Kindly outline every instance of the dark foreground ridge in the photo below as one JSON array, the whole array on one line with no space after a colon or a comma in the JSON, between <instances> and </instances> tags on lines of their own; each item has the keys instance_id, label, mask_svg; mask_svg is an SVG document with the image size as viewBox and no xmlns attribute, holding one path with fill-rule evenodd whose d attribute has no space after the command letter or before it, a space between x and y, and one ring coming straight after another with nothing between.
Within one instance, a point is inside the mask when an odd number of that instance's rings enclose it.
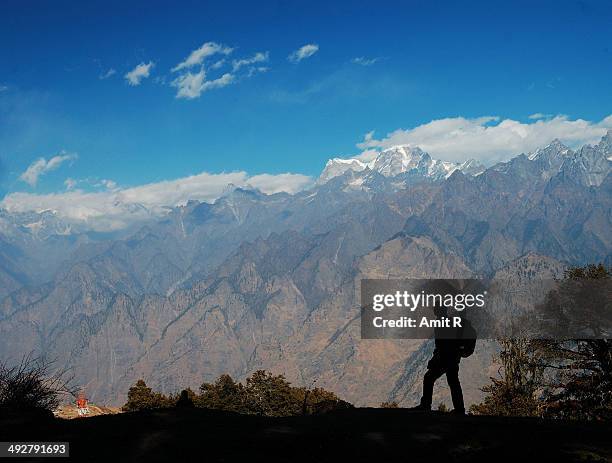
<instances>
[{"instance_id":1,"label":"dark foreground ridge","mask_svg":"<svg viewBox=\"0 0 612 463\"><path fill-rule=\"evenodd\" d=\"M1 441L70 441L71 458L52 461L114 462L131 461L146 462L177 461L262 461L307 462L454 461L517 461L530 462L553 461L612 461L612 426L608 423L553 421L534 419L469 416L464 417L438 412L428 414L400 409L354 409L313 416L280 418L268 418L202 409L165 409L71 420L41 419L31 423L0 418Z\"/></svg>"}]
</instances>

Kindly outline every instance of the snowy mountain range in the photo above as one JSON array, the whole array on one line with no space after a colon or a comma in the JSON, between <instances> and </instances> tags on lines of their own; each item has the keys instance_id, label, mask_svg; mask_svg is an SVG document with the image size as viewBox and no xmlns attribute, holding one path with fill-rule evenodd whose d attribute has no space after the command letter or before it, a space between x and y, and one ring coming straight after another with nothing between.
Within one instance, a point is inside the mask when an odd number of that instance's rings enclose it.
<instances>
[{"instance_id":1,"label":"snowy mountain range","mask_svg":"<svg viewBox=\"0 0 612 463\"><path fill-rule=\"evenodd\" d=\"M461 163L437 160L419 148L408 145L397 145L379 152L374 159L365 162L357 158L333 158L328 160L316 183L323 184L350 171L367 175L374 171L386 177L391 178L402 175L417 178L436 180L448 179L456 170L468 175L475 176L482 174L487 168L474 159L469 159ZM541 172L543 178L550 178L562 171L581 180L589 186L599 185L609 173L612 165L612 131L611 129L596 146L586 145L575 152L556 139L546 146L526 155L522 154L516 157L526 156L533 168ZM512 165L513 160L496 164L490 168L502 171Z\"/></svg>"},{"instance_id":2,"label":"snowy mountain range","mask_svg":"<svg viewBox=\"0 0 612 463\"><path fill-rule=\"evenodd\" d=\"M487 171L507 172L514 171L515 175L521 175L520 170L539 172L542 180L548 180L560 174L573 179L587 186L599 186L610 172L612 164L612 129L594 146L586 145L575 151L556 139L546 146L527 154L521 154L505 162L501 162L487 168L473 158L459 163L434 159L422 149L408 145L398 145L381 151L372 159L366 162L358 158L333 158L328 160L316 182L307 191L315 191L333 180L335 187L345 190L394 191L405 188L408 183L423 180L437 182L446 180L456 172L472 177L478 176ZM23 235L29 235L29 239L44 240L52 236L78 235L98 230L86 221L75 220L49 208L39 211L21 212L0 208L0 238L10 241L23 239ZM170 212L175 205L161 204L157 207L151 208L137 202L127 200L120 195L114 195L112 210L106 218L102 213L95 217L95 222L123 223L128 225L127 230L116 229L114 234L119 236L131 231L130 227L138 227L145 223L156 220ZM219 200L238 187L228 184Z\"/></svg>"},{"instance_id":3,"label":"snowy mountain range","mask_svg":"<svg viewBox=\"0 0 612 463\"><path fill-rule=\"evenodd\" d=\"M335 177L339 176L350 170L354 172L377 172L386 177L394 177L404 173L408 173L436 180L447 178L456 170L461 170L467 174L476 175L484 171L484 167L478 161L471 159L459 164L446 161L435 160L427 153L423 151L418 147L412 147L408 145L399 145L381 151L372 161L364 162L355 158L346 159L334 158L329 160L319 178L317 183L324 183Z\"/></svg>"},{"instance_id":4,"label":"snowy mountain range","mask_svg":"<svg viewBox=\"0 0 612 463\"><path fill-rule=\"evenodd\" d=\"M190 201L117 233L101 234L76 228L52 211L19 214L0 211L0 357L17 358L25 352L41 351L59 360L58 366L71 369L92 399L121 403L130 384L143 377L156 388L169 393L187 385L195 387L226 372L240 379L261 368L284 374L295 383L316 383L358 404L376 404L386 400L414 403L430 344L419 342L364 343L360 341L358 288L361 278L436 278L480 276L511 278L517 274L549 278L561 274L566 266L600 262L612 266L612 131L597 144L572 150L556 140L540 149L485 168L472 161L460 164L437 161L420 149L404 146L383 150L368 164L356 159L331 160L314 187L295 193L265 194L255 189L232 187L213 202ZM479 398L479 386L488 381L491 351L483 348L463 368L477 379L465 393L469 401Z\"/></svg>"}]
</instances>

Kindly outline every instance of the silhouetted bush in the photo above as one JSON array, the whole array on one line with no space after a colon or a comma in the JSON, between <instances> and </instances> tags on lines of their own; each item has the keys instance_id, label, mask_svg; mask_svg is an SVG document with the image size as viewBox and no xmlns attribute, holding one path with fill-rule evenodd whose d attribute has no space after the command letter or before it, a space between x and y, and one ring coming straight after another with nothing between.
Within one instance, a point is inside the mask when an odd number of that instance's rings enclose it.
<instances>
[{"instance_id":1,"label":"silhouetted bush","mask_svg":"<svg viewBox=\"0 0 612 463\"><path fill-rule=\"evenodd\" d=\"M302 387L294 387L281 375L274 375L263 370L258 370L246 379L245 385L235 381L227 374L222 375L213 383L204 383L199 387L199 395L188 389L181 393L181 397L177 396L166 397L162 394L154 392L143 380L139 380L128 392L128 401L122 408L126 411L131 411L172 406L188 399L197 407L274 417L324 413L335 410L353 408L352 404L342 400L333 393L322 388L309 389Z\"/></svg>"},{"instance_id":2,"label":"silhouetted bush","mask_svg":"<svg viewBox=\"0 0 612 463\"><path fill-rule=\"evenodd\" d=\"M293 388L293 393L298 403L302 403L301 414L305 415L310 414L318 414L341 409L353 408L353 405L341 399L334 393L318 387L311 389L301 388Z\"/></svg>"},{"instance_id":3,"label":"silhouetted bush","mask_svg":"<svg viewBox=\"0 0 612 463\"><path fill-rule=\"evenodd\" d=\"M395 401L390 401L392 402L382 402L379 407L380 408L399 408L399 404Z\"/></svg>"},{"instance_id":4,"label":"silhouetted bush","mask_svg":"<svg viewBox=\"0 0 612 463\"><path fill-rule=\"evenodd\" d=\"M43 411L52 412L60 405L62 395L73 395L77 391L70 385L71 379L66 370L52 371L54 362L41 358L34 358L29 355L22 358L19 364L9 367L6 362L0 363L0 413L13 412Z\"/></svg>"},{"instance_id":5,"label":"silhouetted bush","mask_svg":"<svg viewBox=\"0 0 612 463\"><path fill-rule=\"evenodd\" d=\"M437 411L441 412L446 413L450 412L449 408L447 407L445 403L440 403L438 406Z\"/></svg>"}]
</instances>

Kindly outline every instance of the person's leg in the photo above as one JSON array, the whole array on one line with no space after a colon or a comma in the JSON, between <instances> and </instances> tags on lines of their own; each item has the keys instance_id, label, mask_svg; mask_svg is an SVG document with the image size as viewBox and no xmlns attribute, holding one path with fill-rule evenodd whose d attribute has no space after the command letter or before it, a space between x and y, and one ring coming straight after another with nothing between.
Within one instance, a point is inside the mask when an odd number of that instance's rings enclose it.
<instances>
[{"instance_id":1,"label":"person's leg","mask_svg":"<svg viewBox=\"0 0 612 463\"><path fill-rule=\"evenodd\" d=\"M420 407L424 409L431 409L434 383L437 379L444 374L444 371L436 365L432 365L428 369L424 376L423 381L423 389Z\"/></svg>"},{"instance_id":2,"label":"person's leg","mask_svg":"<svg viewBox=\"0 0 612 463\"><path fill-rule=\"evenodd\" d=\"M447 382L451 391L451 396L455 413L465 413L464 401L461 387L458 375L459 369L459 364L448 366L446 372Z\"/></svg>"}]
</instances>

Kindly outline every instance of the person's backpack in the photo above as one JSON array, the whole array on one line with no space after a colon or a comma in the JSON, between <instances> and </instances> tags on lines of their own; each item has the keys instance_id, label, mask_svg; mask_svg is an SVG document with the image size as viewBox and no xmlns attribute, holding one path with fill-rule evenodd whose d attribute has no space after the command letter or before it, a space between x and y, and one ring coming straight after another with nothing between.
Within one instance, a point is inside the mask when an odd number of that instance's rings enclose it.
<instances>
[{"instance_id":1,"label":"person's backpack","mask_svg":"<svg viewBox=\"0 0 612 463\"><path fill-rule=\"evenodd\" d=\"M476 339L477 335L476 331L468 320L464 320L464 326L462 332L460 347L460 354L462 358L466 358L472 355L474 352L476 344Z\"/></svg>"},{"instance_id":2,"label":"person's backpack","mask_svg":"<svg viewBox=\"0 0 612 463\"><path fill-rule=\"evenodd\" d=\"M461 342L460 350L460 354L462 358L466 358L472 355L475 349L476 343L476 339L474 338L469 338L465 339L462 339Z\"/></svg>"}]
</instances>

